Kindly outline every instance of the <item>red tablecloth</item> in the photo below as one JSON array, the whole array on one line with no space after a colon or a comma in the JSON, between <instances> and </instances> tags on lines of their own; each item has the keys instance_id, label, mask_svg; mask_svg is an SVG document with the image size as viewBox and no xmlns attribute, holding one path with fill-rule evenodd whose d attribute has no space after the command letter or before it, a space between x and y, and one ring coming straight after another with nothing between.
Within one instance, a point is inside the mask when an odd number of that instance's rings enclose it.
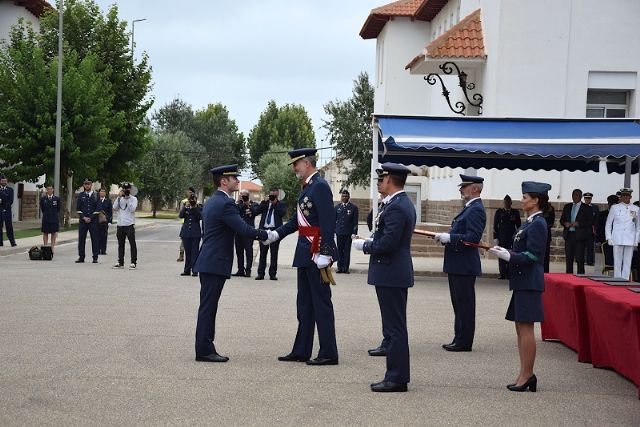
<instances>
[{"instance_id":1,"label":"red tablecloth","mask_svg":"<svg viewBox=\"0 0 640 427\"><path fill-rule=\"evenodd\" d=\"M589 332L591 359L594 366L612 368L622 375L628 378L639 387L639 398L640 396L640 294L632 292L624 287L620 288L607 286L606 288L596 287L588 287L584 289L584 294L589 325Z\"/></svg>"},{"instance_id":2,"label":"red tablecloth","mask_svg":"<svg viewBox=\"0 0 640 427\"><path fill-rule=\"evenodd\" d=\"M544 311L544 320L541 324L542 340L558 340L578 352L578 361L585 362L590 362L589 323L585 305L584 290L591 287L604 288L609 286L587 278L575 276L571 274L545 274L545 289L542 296Z\"/></svg>"}]
</instances>

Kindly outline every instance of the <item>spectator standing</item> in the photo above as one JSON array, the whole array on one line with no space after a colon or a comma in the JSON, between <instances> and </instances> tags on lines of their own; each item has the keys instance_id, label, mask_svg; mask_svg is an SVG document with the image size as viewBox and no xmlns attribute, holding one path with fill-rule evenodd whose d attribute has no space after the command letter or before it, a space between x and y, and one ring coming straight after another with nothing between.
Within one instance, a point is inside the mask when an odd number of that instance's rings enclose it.
<instances>
[{"instance_id":1,"label":"spectator standing","mask_svg":"<svg viewBox=\"0 0 640 427\"><path fill-rule=\"evenodd\" d=\"M199 274L191 271L199 253L200 242L202 234L201 230L202 210L198 205L196 196L193 193L189 198L187 203L182 206L179 216L184 220L180 233L180 237L183 242L183 246L185 251L185 261L183 273L180 276L186 276L193 275L194 277Z\"/></svg>"},{"instance_id":2,"label":"spectator standing","mask_svg":"<svg viewBox=\"0 0 640 427\"><path fill-rule=\"evenodd\" d=\"M587 232L585 261L586 265L593 266L595 263L595 245L597 241L596 229L598 222L599 210L598 205L592 204L593 194L589 192L585 192L583 196L584 204L590 208L593 216L591 229Z\"/></svg>"},{"instance_id":3,"label":"spectator standing","mask_svg":"<svg viewBox=\"0 0 640 427\"><path fill-rule=\"evenodd\" d=\"M45 187L46 189L46 195L40 198L39 204L42 215L42 223L41 230L43 234L43 243L46 247L49 243L49 235L51 238L51 249L53 254L59 228L59 214L61 207L60 198L54 194L53 184L47 183Z\"/></svg>"},{"instance_id":4,"label":"spectator standing","mask_svg":"<svg viewBox=\"0 0 640 427\"><path fill-rule=\"evenodd\" d=\"M259 229L268 231L274 230L283 224L283 218L286 213L286 206L282 201L278 200L279 194L279 189L272 187L269 191L268 199L260 203L255 211L255 215L262 215L259 224ZM270 253L269 276L270 280L277 280L277 272L278 254L280 241L276 241L268 245L259 244L259 260L257 274L255 280L264 280L266 269L266 262L267 254Z\"/></svg>"},{"instance_id":5,"label":"spectator standing","mask_svg":"<svg viewBox=\"0 0 640 427\"><path fill-rule=\"evenodd\" d=\"M3 225L6 226L6 231L8 239L13 248L17 245L15 241L12 222L12 206L14 198L14 192L13 188L9 187L6 176L0 174L0 246L3 246Z\"/></svg>"},{"instance_id":6,"label":"spectator standing","mask_svg":"<svg viewBox=\"0 0 640 427\"><path fill-rule=\"evenodd\" d=\"M124 268L125 244L125 239L129 240L131 256L131 261L129 269L132 270L137 268L137 247L135 237L135 212L137 208L138 200L131 192L132 185L126 182L122 184L122 188L113 204L113 210L118 212L118 219L116 235L118 242L118 262L112 267L117 269Z\"/></svg>"},{"instance_id":7,"label":"spectator standing","mask_svg":"<svg viewBox=\"0 0 640 427\"><path fill-rule=\"evenodd\" d=\"M250 277L253 260L253 237L241 234L236 234L235 238L235 242L237 261L237 271L232 276L239 276ZM249 191L245 189L240 191L240 197L236 205L241 217L247 225L254 229L255 223L255 217L257 206L249 197Z\"/></svg>"},{"instance_id":8,"label":"spectator standing","mask_svg":"<svg viewBox=\"0 0 640 427\"><path fill-rule=\"evenodd\" d=\"M107 247L108 231L109 225L112 223L113 213L112 203L105 189L101 188L99 191L99 196L97 204L98 218L98 238L99 242L98 246L100 255L107 255L106 249Z\"/></svg>"},{"instance_id":9,"label":"spectator standing","mask_svg":"<svg viewBox=\"0 0 640 427\"><path fill-rule=\"evenodd\" d=\"M521 225L520 211L516 209L512 209L512 200L510 196L506 195L503 200L503 208L497 209L494 218L494 244L507 249L511 249L515 232ZM499 266L500 279L508 279L510 275L509 272L509 263L498 258Z\"/></svg>"},{"instance_id":10,"label":"spectator standing","mask_svg":"<svg viewBox=\"0 0 640 427\"><path fill-rule=\"evenodd\" d=\"M593 215L591 209L581 202L583 192L579 189L574 189L572 193L572 203L568 203L564 206L560 221L564 228L563 235L565 242L566 273L573 273L573 264L575 259L577 265L577 274L585 274L585 246L588 235L591 231L592 227Z\"/></svg>"},{"instance_id":11,"label":"spectator standing","mask_svg":"<svg viewBox=\"0 0 640 427\"><path fill-rule=\"evenodd\" d=\"M336 234L338 257L338 264L337 273L342 273L349 274L351 245L352 237L358 234L358 222L359 214L358 207L354 204L350 202L350 192L344 189L341 194L341 203L335 206L336 224Z\"/></svg>"}]
</instances>

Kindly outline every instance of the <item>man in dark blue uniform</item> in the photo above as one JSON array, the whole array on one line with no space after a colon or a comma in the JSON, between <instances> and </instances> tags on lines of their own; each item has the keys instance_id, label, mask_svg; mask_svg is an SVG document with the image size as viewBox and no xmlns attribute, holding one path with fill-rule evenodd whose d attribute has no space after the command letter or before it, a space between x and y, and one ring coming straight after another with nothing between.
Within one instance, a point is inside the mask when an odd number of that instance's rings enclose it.
<instances>
[{"instance_id":1,"label":"man in dark blue uniform","mask_svg":"<svg viewBox=\"0 0 640 427\"><path fill-rule=\"evenodd\" d=\"M259 225L259 229L264 230L274 230L278 227L282 226L283 222L283 218L286 213L286 204L278 199L279 191L276 187L269 190L268 200L262 201L258 206L255 212L256 216L261 215ZM270 253L269 276L270 280L277 280L277 272L278 254L280 242L276 241L268 245L259 245L259 251L260 251L258 268L255 280L264 280L266 268L266 262L267 254Z\"/></svg>"},{"instance_id":2,"label":"man in dark blue uniform","mask_svg":"<svg viewBox=\"0 0 640 427\"><path fill-rule=\"evenodd\" d=\"M195 339L195 347L196 361L209 362L228 362L228 358L217 353L214 343L215 335L215 325L218 303L225 281L230 278L233 261L233 247L235 234L239 234L260 240L266 240L268 236L266 231L254 229L245 223L240 216L238 209L231 196L233 192L237 191L239 185L237 165L227 165L211 169L214 184L217 190L204 206L203 217L204 235L201 249L192 271L199 274L201 286L199 307Z\"/></svg>"},{"instance_id":3,"label":"man in dark blue uniform","mask_svg":"<svg viewBox=\"0 0 640 427\"><path fill-rule=\"evenodd\" d=\"M99 191L99 197L97 201L97 206L96 210L102 214L98 214L98 239L99 241L98 246L100 255L106 255L107 242L108 238L108 230L109 226L112 222L113 216L113 208L111 199L108 197L107 192L103 187Z\"/></svg>"},{"instance_id":4,"label":"man in dark blue uniform","mask_svg":"<svg viewBox=\"0 0 640 427\"><path fill-rule=\"evenodd\" d=\"M587 239L585 245L586 249L585 260L585 264L591 266L595 265L595 245L597 241L597 235L596 230L599 218L599 208L596 204L592 204L593 194L589 192L585 192L583 195L584 203L587 207L591 208L593 219L591 230L587 232Z\"/></svg>"},{"instance_id":5,"label":"man in dark blue uniform","mask_svg":"<svg viewBox=\"0 0 640 427\"><path fill-rule=\"evenodd\" d=\"M504 207L497 209L494 218L494 244L509 249L512 247L514 234L521 224L520 211L512 208L512 200L508 194L503 198ZM498 258L499 266L500 279L509 279L509 263Z\"/></svg>"},{"instance_id":6,"label":"man in dark blue uniform","mask_svg":"<svg viewBox=\"0 0 640 427\"><path fill-rule=\"evenodd\" d=\"M79 216L79 230L78 251L79 257L75 263L84 263L85 259L85 246L87 231L90 235L92 251L93 263L97 263L99 254L98 241L97 216L97 198L92 189L92 180L86 177L83 182L84 191L80 192L77 197L77 212Z\"/></svg>"},{"instance_id":7,"label":"man in dark blue uniform","mask_svg":"<svg viewBox=\"0 0 640 427\"><path fill-rule=\"evenodd\" d=\"M476 277L481 275L481 266L478 248L464 245L462 242L479 243L486 225L486 213L480 197L484 179L477 176L467 176L461 174L460 193L465 203L465 207L454 219L449 233L437 233L435 239L445 245L444 262L444 272L448 274L448 279L451 298L455 318L454 329L455 335L451 343L441 345L445 350L457 352L472 350L475 330L475 313L476 309L475 294L475 285Z\"/></svg>"},{"instance_id":8,"label":"man in dark blue uniform","mask_svg":"<svg viewBox=\"0 0 640 427\"><path fill-rule=\"evenodd\" d=\"M235 238L235 244L237 260L237 272L232 275L234 276L239 276L250 277L253 260L253 239L244 235L237 234ZM237 208L242 219L252 228L255 226L255 212L257 205L250 200L248 190L240 190L240 198L237 203Z\"/></svg>"},{"instance_id":9,"label":"man in dark blue uniform","mask_svg":"<svg viewBox=\"0 0 640 427\"><path fill-rule=\"evenodd\" d=\"M338 257L338 266L337 273L349 273L350 259L351 243L353 235L357 235L358 229L358 220L359 214L357 206L350 202L350 194L348 190L343 190L341 196L341 203L335 206L336 226L336 234Z\"/></svg>"},{"instance_id":10,"label":"man in dark blue uniform","mask_svg":"<svg viewBox=\"0 0 640 427\"><path fill-rule=\"evenodd\" d=\"M15 241L12 223L12 206L14 198L14 192L13 188L9 187L7 179L4 175L0 175L0 246L3 246L3 223L6 227L8 240L13 248L17 245Z\"/></svg>"},{"instance_id":11,"label":"man in dark blue uniform","mask_svg":"<svg viewBox=\"0 0 640 427\"><path fill-rule=\"evenodd\" d=\"M303 148L290 151L291 163L296 176L303 182L303 188L298 198L295 214L287 223L273 231L269 231L269 240L266 242L271 243L297 231L299 235L292 266L297 267L297 309L298 329L291 353L277 359L281 361L292 361L305 362L309 365L338 365L338 353L335 332L335 320L329 284L323 282L320 270L330 267L336 253L334 238L335 230L335 214L333 208L333 197L329 185L316 170L316 148ZM317 358L310 360L316 324L318 331L320 348Z\"/></svg>"},{"instance_id":12,"label":"man in dark blue uniform","mask_svg":"<svg viewBox=\"0 0 640 427\"><path fill-rule=\"evenodd\" d=\"M375 286L381 313L387 368L383 381L371 384L371 390L375 392L406 392L410 376L410 365L406 313L408 288L413 286L413 268L410 249L412 236L416 221L416 210L404 191L404 186L409 169L401 165L385 162L378 171L379 190L386 195L378 219L378 224L372 240L357 239L353 241L353 247L371 255L369 264L368 283Z\"/></svg>"},{"instance_id":13,"label":"man in dark blue uniform","mask_svg":"<svg viewBox=\"0 0 640 427\"><path fill-rule=\"evenodd\" d=\"M191 271L199 254L200 242L202 234L201 230L202 210L198 205L196 196L194 191L188 198L187 202L182 207L179 216L184 221L181 227L180 236L183 243L185 254L185 261L183 273L180 276L186 276L193 275L194 277L199 274Z\"/></svg>"}]
</instances>

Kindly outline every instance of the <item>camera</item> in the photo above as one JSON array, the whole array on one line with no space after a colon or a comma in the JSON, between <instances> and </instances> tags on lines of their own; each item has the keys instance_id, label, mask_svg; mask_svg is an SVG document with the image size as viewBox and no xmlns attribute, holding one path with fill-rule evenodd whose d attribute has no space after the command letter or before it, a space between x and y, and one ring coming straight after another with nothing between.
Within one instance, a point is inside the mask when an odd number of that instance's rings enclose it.
<instances>
[{"instance_id":1,"label":"camera","mask_svg":"<svg viewBox=\"0 0 640 427\"><path fill-rule=\"evenodd\" d=\"M188 199L189 204L191 207L195 207L197 204L197 197L194 195L190 195Z\"/></svg>"}]
</instances>

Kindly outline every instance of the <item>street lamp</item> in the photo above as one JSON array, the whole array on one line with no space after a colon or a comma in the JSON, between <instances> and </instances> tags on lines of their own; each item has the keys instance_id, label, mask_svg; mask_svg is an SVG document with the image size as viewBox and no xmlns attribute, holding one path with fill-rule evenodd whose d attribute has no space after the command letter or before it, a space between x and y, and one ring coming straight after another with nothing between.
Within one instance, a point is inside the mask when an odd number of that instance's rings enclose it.
<instances>
[{"instance_id":1,"label":"street lamp","mask_svg":"<svg viewBox=\"0 0 640 427\"><path fill-rule=\"evenodd\" d=\"M55 146L54 169L54 189L56 195L60 196L60 162L61 140L61 127L62 105L62 85L63 63L63 19L64 9L63 0L60 0L59 5L59 26L58 61L57 90L56 130L55 135Z\"/></svg>"},{"instance_id":2,"label":"street lamp","mask_svg":"<svg viewBox=\"0 0 640 427\"><path fill-rule=\"evenodd\" d=\"M136 22L139 22L146 21L146 18L141 18L143 19L136 19L132 21L132 29L131 46L132 60L133 62L134 54L134 46L135 46L134 42L135 30L135 26Z\"/></svg>"}]
</instances>

